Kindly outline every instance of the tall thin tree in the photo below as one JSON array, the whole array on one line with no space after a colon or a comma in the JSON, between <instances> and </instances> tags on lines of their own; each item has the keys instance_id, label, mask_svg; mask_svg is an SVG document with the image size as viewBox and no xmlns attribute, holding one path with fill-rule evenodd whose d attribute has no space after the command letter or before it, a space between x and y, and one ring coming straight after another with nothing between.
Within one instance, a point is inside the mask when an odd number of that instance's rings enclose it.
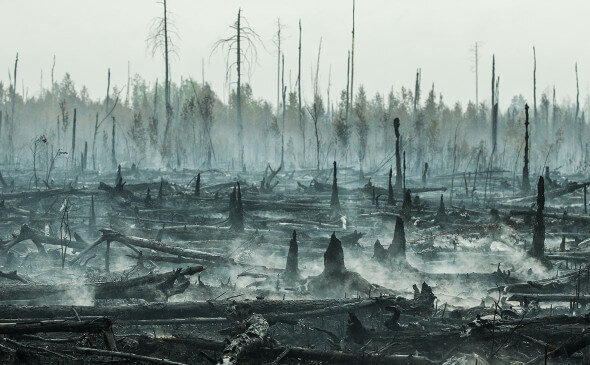
<instances>
[{"instance_id":1,"label":"tall thin tree","mask_svg":"<svg viewBox=\"0 0 590 365\"><path fill-rule=\"evenodd\" d=\"M529 171L529 108L528 104L525 104L525 137L524 158L524 162L522 178L522 191L527 194L530 190Z\"/></svg>"},{"instance_id":2,"label":"tall thin tree","mask_svg":"<svg viewBox=\"0 0 590 365\"><path fill-rule=\"evenodd\" d=\"M354 91L354 65L355 43L355 0L353 0L352 17L352 34L351 57L350 80L350 105L354 105L353 101Z\"/></svg>"},{"instance_id":3,"label":"tall thin tree","mask_svg":"<svg viewBox=\"0 0 590 365\"><path fill-rule=\"evenodd\" d=\"M231 31L235 33L228 37L219 40L214 44L212 52L215 52L217 49L222 48L227 51L226 79L229 78L231 68L235 65L237 74L236 97L236 115L238 131L239 149L239 157L242 170L246 168L244 161L244 149L243 128L241 83L242 73L242 65L244 62L251 65L256 63L257 55L256 43L260 42L260 38L256 32L249 26L247 19L242 16L241 9L239 9L236 22L230 26ZM236 63L230 63L230 54L235 51Z\"/></svg>"},{"instance_id":4,"label":"tall thin tree","mask_svg":"<svg viewBox=\"0 0 590 365\"><path fill-rule=\"evenodd\" d=\"M534 46L533 47L534 66L533 71L533 100L534 104L533 117L533 121L537 126L537 106L536 85L536 68L537 70L536 61L536 50Z\"/></svg>"},{"instance_id":5,"label":"tall thin tree","mask_svg":"<svg viewBox=\"0 0 590 365\"><path fill-rule=\"evenodd\" d=\"M299 20L299 32L298 55L298 75L297 79L298 91L298 110L299 122L302 134L302 150L303 154L302 165L305 165L306 157L306 149L305 126L303 117L302 106L301 79L301 62L302 46L301 42L302 36L302 31L301 20Z\"/></svg>"}]
</instances>

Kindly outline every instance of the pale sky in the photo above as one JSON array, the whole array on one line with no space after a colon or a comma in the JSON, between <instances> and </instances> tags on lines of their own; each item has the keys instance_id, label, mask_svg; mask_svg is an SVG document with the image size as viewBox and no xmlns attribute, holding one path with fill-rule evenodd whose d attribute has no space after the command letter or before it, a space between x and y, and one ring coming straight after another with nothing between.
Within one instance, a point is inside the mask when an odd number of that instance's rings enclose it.
<instances>
[{"instance_id":1,"label":"pale sky","mask_svg":"<svg viewBox=\"0 0 590 365\"><path fill-rule=\"evenodd\" d=\"M434 81L436 91L442 91L446 102L475 100L475 79L472 49L475 42L480 42L479 101L490 99L491 55L496 54L497 73L500 77L500 107L505 108L513 95L521 93L532 104L533 44L537 51L537 77L538 99L543 90L555 84L558 99L575 97L574 63L578 62L582 100L587 96L590 77L590 34L587 23L590 12L590 1L514 0L356 0L355 88L362 84L371 97L376 92L387 93L393 85L396 92L403 85L413 89L416 68L421 67L423 88L429 89ZM41 69L45 88L49 85L52 57L56 55L56 79L61 80L65 72L70 72L78 90L86 84L92 98L104 97L106 89L106 70L111 67L112 83L121 87L126 84L128 60L133 74L138 73L147 80L163 79L163 60L147 51L146 40L152 19L161 14L161 4L154 0L0 0L0 31L3 36L0 58L5 70L13 66L15 54L19 53L19 85L23 80L29 96L39 93ZM278 18L285 27L283 31L287 85L290 71L293 86L297 70L297 22L301 18L303 30L303 52L302 83L304 99L309 100L311 93L311 70L316 64L319 41L323 38L320 67L320 81L324 96L328 85L328 71L332 70L332 95L336 96L346 83L346 55L351 46L352 0L220 0L214 1L168 0L168 6L173 15L180 38L177 42L178 56L171 59L172 81L179 81L181 75L201 81L201 61L205 58L205 77L219 94L224 91L225 71L224 57L220 52L210 56L214 41L229 34L228 26L233 22L240 7L251 26L260 36L264 45L259 47L259 59L250 79L255 97L268 99L274 103L276 98L276 48L273 41ZM9 75L4 71L0 79L7 83ZM21 93L22 84L16 87Z\"/></svg>"}]
</instances>

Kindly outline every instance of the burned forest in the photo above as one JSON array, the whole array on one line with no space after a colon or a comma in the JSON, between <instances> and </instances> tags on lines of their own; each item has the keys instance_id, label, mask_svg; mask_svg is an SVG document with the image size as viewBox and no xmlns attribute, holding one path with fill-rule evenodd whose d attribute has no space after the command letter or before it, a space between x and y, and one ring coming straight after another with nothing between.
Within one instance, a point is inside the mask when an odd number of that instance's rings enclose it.
<instances>
[{"instance_id":1,"label":"burned forest","mask_svg":"<svg viewBox=\"0 0 590 365\"><path fill-rule=\"evenodd\" d=\"M304 2L295 16L271 15L277 7L254 1L213 5L210 16L199 9L189 16L214 25L199 34L187 31L187 7L198 6L179 0L140 2L145 9L126 15L148 25L140 35L121 24L108 25L148 50L132 63L120 48L103 63L105 55L81 55L77 60L59 56L68 37L40 46L29 38L1 53L9 74L0 79L0 364L590 364L590 217L588 210L590 159L588 115L590 107L583 56L572 58L568 70L552 73L543 44L527 40L526 63L514 97L501 94L513 91L512 69L520 57L494 48L495 43L467 40L471 71L466 82L457 76L457 88L469 90L469 99L454 95L423 58L440 57L427 52L391 57L386 63L413 62L406 76L366 61L376 31L369 24L379 10L369 1L332 2L343 10L342 33L319 32L317 11ZM38 90L38 69L29 49L39 47L45 53ZM394 40L382 33L385 48L404 41L398 28ZM208 47L191 46L192 38L209 37ZM88 56L87 72L73 67ZM185 62L187 47L199 57ZM554 86L565 76L569 90ZM99 76L91 65L101 61ZM386 90L375 81L388 79Z\"/></svg>"}]
</instances>

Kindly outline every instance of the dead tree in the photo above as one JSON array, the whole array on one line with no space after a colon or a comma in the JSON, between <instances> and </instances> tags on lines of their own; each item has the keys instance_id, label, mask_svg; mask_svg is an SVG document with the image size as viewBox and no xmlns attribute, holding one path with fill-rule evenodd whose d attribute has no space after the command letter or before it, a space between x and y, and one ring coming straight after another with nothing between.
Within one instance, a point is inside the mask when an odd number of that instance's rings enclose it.
<instances>
[{"instance_id":1,"label":"dead tree","mask_svg":"<svg viewBox=\"0 0 590 365\"><path fill-rule=\"evenodd\" d=\"M20 335L40 333L62 332L83 333L103 333L105 344L109 349L113 350L117 349L114 335L112 329L112 323L110 319L104 317L100 317L89 321L48 320L22 323L18 322L0 323L0 333L7 335Z\"/></svg>"},{"instance_id":2,"label":"dead tree","mask_svg":"<svg viewBox=\"0 0 590 365\"><path fill-rule=\"evenodd\" d=\"M237 364L241 362L241 358L263 346L267 340L269 329L269 324L261 314L251 314L244 322L245 331L234 337L223 350L223 354L218 364L223 365Z\"/></svg>"},{"instance_id":3,"label":"dead tree","mask_svg":"<svg viewBox=\"0 0 590 365\"><path fill-rule=\"evenodd\" d=\"M165 95L165 100L166 122L162 144L162 151L165 155L170 151L167 144L170 129L173 116L173 111L171 101L169 69L169 62L170 54L175 52L175 46L172 37L175 34L174 27L169 17L169 12L167 8L167 0L163 0L161 3L163 6L163 15L153 19L150 29L150 33L147 40L153 56L161 50L164 59L165 75L165 83L164 87Z\"/></svg>"},{"instance_id":4,"label":"dead tree","mask_svg":"<svg viewBox=\"0 0 590 365\"><path fill-rule=\"evenodd\" d=\"M492 94L491 111L492 131L491 136L492 134L491 142L493 153L494 153L496 148L497 142L497 113L496 92L495 87L496 83L495 76L495 55L493 55L492 72L492 87L491 85Z\"/></svg>"},{"instance_id":5,"label":"dead tree","mask_svg":"<svg viewBox=\"0 0 590 365\"><path fill-rule=\"evenodd\" d=\"M412 204L411 195L411 190L409 189L405 189L404 195L404 199L403 201L401 214L403 218L407 220L411 217Z\"/></svg>"},{"instance_id":6,"label":"dead tree","mask_svg":"<svg viewBox=\"0 0 590 365\"><path fill-rule=\"evenodd\" d=\"M340 211L341 206L340 206L338 190L337 181L337 164L335 160L333 163L333 180L331 197L330 204L331 209L335 212Z\"/></svg>"},{"instance_id":7,"label":"dead tree","mask_svg":"<svg viewBox=\"0 0 590 365\"><path fill-rule=\"evenodd\" d=\"M533 59L534 63L533 76L533 95L534 107L533 120L535 123L535 125L539 125L536 123L538 122L537 115L537 104L536 99L537 101L536 92L536 51L534 45L533 48Z\"/></svg>"},{"instance_id":8,"label":"dead tree","mask_svg":"<svg viewBox=\"0 0 590 365\"><path fill-rule=\"evenodd\" d=\"M170 296L182 293L189 287L190 283L186 276L192 276L206 269L202 266L193 266L182 269L180 268L172 271L160 274L151 273L141 277L110 282L106 282L94 284L94 297L97 299L114 299L139 298L148 301L166 302Z\"/></svg>"},{"instance_id":9,"label":"dead tree","mask_svg":"<svg viewBox=\"0 0 590 365\"><path fill-rule=\"evenodd\" d=\"M530 250L530 253L532 256L540 259L544 257L545 226L544 221L543 211L545 202L544 189L544 180L542 176L540 176L538 181L537 204L537 208L534 225L533 232L533 239L532 246Z\"/></svg>"},{"instance_id":10,"label":"dead tree","mask_svg":"<svg viewBox=\"0 0 590 365\"><path fill-rule=\"evenodd\" d=\"M402 186L402 169L401 165L400 146L400 130L399 132L400 124L400 119L395 117L394 122L394 127L396 139L395 146L396 169L396 177L395 188L399 190Z\"/></svg>"},{"instance_id":11,"label":"dead tree","mask_svg":"<svg viewBox=\"0 0 590 365\"><path fill-rule=\"evenodd\" d=\"M575 125L577 125L579 129L577 135L578 135L578 139L580 146L580 152L582 157L584 154L584 129L585 123L579 122L579 112L580 108L579 97L580 92L579 91L579 87L578 72L577 61L575 64L576 87L577 90L576 95L576 102L575 117L574 121ZM581 118L584 118L583 114Z\"/></svg>"},{"instance_id":12,"label":"dead tree","mask_svg":"<svg viewBox=\"0 0 590 365\"><path fill-rule=\"evenodd\" d=\"M429 166L430 165L426 162L425 161L422 175L422 184L425 185L426 185L427 177Z\"/></svg>"},{"instance_id":13,"label":"dead tree","mask_svg":"<svg viewBox=\"0 0 590 365\"><path fill-rule=\"evenodd\" d=\"M331 236L329 245L324 254L324 270L320 275L309 278L306 285L309 291L313 294L338 294L349 291L356 291L369 294L367 293L376 288L357 273L352 271L347 270L344 261L344 254L341 241L336 237L334 232Z\"/></svg>"},{"instance_id":14,"label":"dead tree","mask_svg":"<svg viewBox=\"0 0 590 365\"><path fill-rule=\"evenodd\" d=\"M298 267L298 245L296 236L296 232L297 231L293 230L292 238L290 242L285 271L285 279L290 281L299 279L299 275L300 275Z\"/></svg>"},{"instance_id":15,"label":"dead tree","mask_svg":"<svg viewBox=\"0 0 590 365\"><path fill-rule=\"evenodd\" d=\"M248 24L247 20L242 15L242 9L238 9L238 17L236 22L229 28L236 33L224 39L218 40L213 47L213 51L221 47L227 51L227 57L229 58L230 54L235 51L236 62L232 63L228 62L228 65L236 66L237 79L236 92L236 115L238 127L238 134L240 162L243 171L247 168L244 162L244 128L242 116L242 64L244 63L243 58L247 64L255 64L257 56L256 43L260 41L260 37L256 33ZM251 52L249 56L246 56L247 52ZM228 67L227 75L230 71Z\"/></svg>"},{"instance_id":16,"label":"dead tree","mask_svg":"<svg viewBox=\"0 0 590 365\"><path fill-rule=\"evenodd\" d=\"M388 255L389 259L395 262L406 262L406 241L404 223L403 219L398 216L396 219L396 223L394 232L394 236L391 244L388 249Z\"/></svg>"},{"instance_id":17,"label":"dead tree","mask_svg":"<svg viewBox=\"0 0 590 365\"><path fill-rule=\"evenodd\" d=\"M116 136L115 132L116 128L116 120L114 116L112 116L112 125L111 154L111 162L113 166L117 166L116 152L115 151L116 141L115 136Z\"/></svg>"},{"instance_id":18,"label":"dead tree","mask_svg":"<svg viewBox=\"0 0 590 365\"><path fill-rule=\"evenodd\" d=\"M524 164L522 178L522 189L523 193L527 193L530 191L529 170L529 128L528 130L529 124L529 108L528 104L525 104L525 136L524 159Z\"/></svg>"},{"instance_id":19,"label":"dead tree","mask_svg":"<svg viewBox=\"0 0 590 365\"><path fill-rule=\"evenodd\" d=\"M11 101L11 112L10 119L8 122L9 126L14 127L15 121L15 116L16 94L17 79L18 59L18 52L16 55L14 67L14 82L12 86ZM12 159L12 149L13 143L12 138L8 138L8 147L5 152L8 158ZM10 72L9 75L10 77Z\"/></svg>"},{"instance_id":20,"label":"dead tree","mask_svg":"<svg viewBox=\"0 0 590 365\"><path fill-rule=\"evenodd\" d=\"M390 205L395 205L394 195L392 183L392 169L391 167L389 171L388 182L388 197L387 204Z\"/></svg>"},{"instance_id":21,"label":"dead tree","mask_svg":"<svg viewBox=\"0 0 590 365\"><path fill-rule=\"evenodd\" d=\"M443 194L441 194L440 198L440 202L435 218L435 222L438 223L442 223L446 221L447 221L448 217L446 211L443 198Z\"/></svg>"},{"instance_id":22,"label":"dead tree","mask_svg":"<svg viewBox=\"0 0 590 365\"><path fill-rule=\"evenodd\" d=\"M84 150L81 155L81 164L80 168L83 173L87 168L88 154L88 144L86 140L84 143Z\"/></svg>"},{"instance_id":23,"label":"dead tree","mask_svg":"<svg viewBox=\"0 0 590 365\"><path fill-rule=\"evenodd\" d=\"M240 182L237 183L237 188L235 187L230 195L229 218L230 223L230 227L232 230L240 232L244 230L244 218L242 202L241 193Z\"/></svg>"},{"instance_id":24,"label":"dead tree","mask_svg":"<svg viewBox=\"0 0 590 365\"><path fill-rule=\"evenodd\" d=\"M194 195L195 197L199 197L200 195L201 175L200 171L197 175L195 185Z\"/></svg>"},{"instance_id":25,"label":"dead tree","mask_svg":"<svg viewBox=\"0 0 590 365\"><path fill-rule=\"evenodd\" d=\"M74 108L74 114L72 128L72 137L71 158L71 163L72 167L76 166L75 156L76 138L76 134L77 114L77 110L78 109Z\"/></svg>"},{"instance_id":26,"label":"dead tree","mask_svg":"<svg viewBox=\"0 0 590 365\"><path fill-rule=\"evenodd\" d=\"M96 216L95 212L94 195L91 195L90 215L89 216L89 223L88 225L90 230L94 230L96 227Z\"/></svg>"},{"instance_id":27,"label":"dead tree","mask_svg":"<svg viewBox=\"0 0 590 365\"><path fill-rule=\"evenodd\" d=\"M319 124L325 112L322 99L319 91L318 82L319 65L321 48L321 38L318 52L318 56L314 86L314 97L312 106L308 107L308 111L314 124L315 137L316 141L316 168L319 172L320 166L320 143L319 128Z\"/></svg>"},{"instance_id":28,"label":"dead tree","mask_svg":"<svg viewBox=\"0 0 590 365\"><path fill-rule=\"evenodd\" d=\"M153 205L152 196L151 198L150 188L148 187L146 192L146 196L144 200L144 204L146 208L151 208Z\"/></svg>"},{"instance_id":29,"label":"dead tree","mask_svg":"<svg viewBox=\"0 0 590 365\"><path fill-rule=\"evenodd\" d=\"M302 30L301 21L299 18L299 34L298 57L298 74L297 78L298 94L298 112L299 122L302 134L302 150L303 154L302 165L305 166L306 154L306 150L305 125L303 117L302 106L301 80L301 56L302 44L301 46Z\"/></svg>"},{"instance_id":30,"label":"dead tree","mask_svg":"<svg viewBox=\"0 0 590 365\"><path fill-rule=\"evenodd\" d=\"M351 61L350 74L350 105L354 105L353 101L354 87L354 62L355 40L355 0L353 0L352 17L352 37L351 52L351 56L350 63Z\"/></svg>"},{"instance_id":31,"label":"dead tree","mask_svg":"<svg viewBox=\"0 0 590 365\"><path fill-rule=\"evenodd\" d=\"M384 263L387 261L388 257L388 252L383 246L378 239L377 239L374 244L374 251L372 259L380 263Z\"/></svg>"}]
</instances>

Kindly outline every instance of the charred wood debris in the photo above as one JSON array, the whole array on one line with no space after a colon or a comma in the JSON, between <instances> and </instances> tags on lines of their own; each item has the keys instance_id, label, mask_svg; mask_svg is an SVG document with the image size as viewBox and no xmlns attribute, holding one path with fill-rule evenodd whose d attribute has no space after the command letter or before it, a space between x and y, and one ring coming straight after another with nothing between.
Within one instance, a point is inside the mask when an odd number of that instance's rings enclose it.
<instances>
[{"instance_id":1,"label":"charred wood debris","mask_svg":"<svg viewBox=\"0 0 590 365\"><path fill-rule=\"evenodd\" d=\"M363 175L334 161L331 170L290 170L268 166L261 172L206 170L145 171L133 166L102 173L55 170L54 179L65 183L30 191L28 171L5 168L0 193L0 362L13 363L289 364L302 363L406 364L463 363L577 363L590 361L590 315L590 217L586 212L586 190L589 183L586 176L563 176L547 169L542 177L529 177L538 189L529 188L528 161L518 190L508 184L510 172L493 170L432 177L427 165L414 176L406 175L405 156L402 170L396 119L396 165ZM451 190L452 179L466 183Z\"/></svg>"}]
</instances>

